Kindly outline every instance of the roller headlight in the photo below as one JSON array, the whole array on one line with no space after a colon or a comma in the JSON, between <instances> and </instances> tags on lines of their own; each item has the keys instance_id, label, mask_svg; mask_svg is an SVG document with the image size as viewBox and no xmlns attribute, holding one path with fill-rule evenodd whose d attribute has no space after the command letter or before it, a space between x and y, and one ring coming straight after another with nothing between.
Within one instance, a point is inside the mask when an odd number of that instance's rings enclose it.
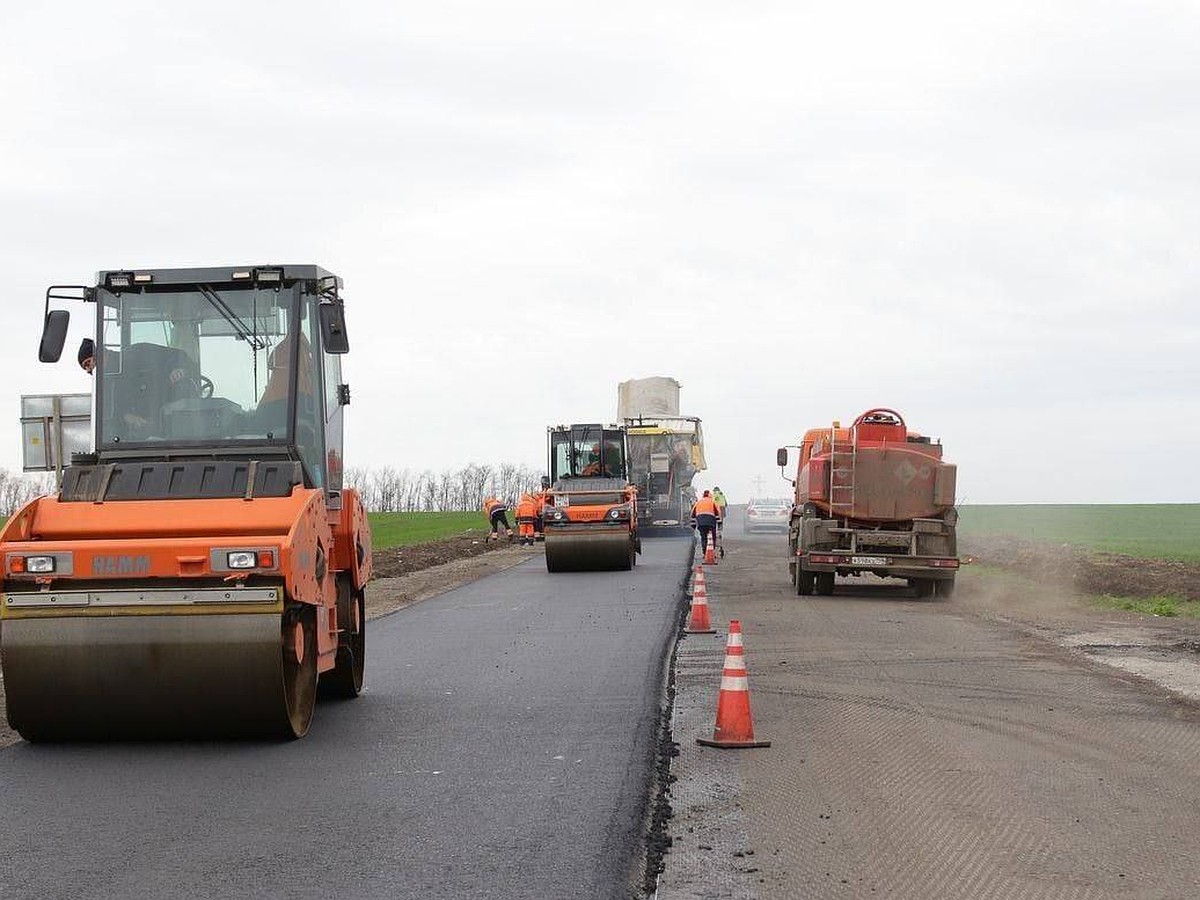
<instances>
[{"instance_id":1,"label":"roller headlight","mask_svg":"<svg viewBox=\"0 0 1200 900\"><path fill-rule=\"evenodd\" d=\"M227 554L227 564L230 569L251 569L257 567L257 554L253 551L232 551Z\"/></svg>"},{"instance_id":2,"label":"roller headlight","mask_svg":"<svg viewBox=\"0 0 1200 900\"><path fill-rule=\"evenodd\" d=\"M38 574L51 573L55 571L55 560L53 556L29 556L25 558L25 571L32 574Z\"/></svg>"}]
</instances>

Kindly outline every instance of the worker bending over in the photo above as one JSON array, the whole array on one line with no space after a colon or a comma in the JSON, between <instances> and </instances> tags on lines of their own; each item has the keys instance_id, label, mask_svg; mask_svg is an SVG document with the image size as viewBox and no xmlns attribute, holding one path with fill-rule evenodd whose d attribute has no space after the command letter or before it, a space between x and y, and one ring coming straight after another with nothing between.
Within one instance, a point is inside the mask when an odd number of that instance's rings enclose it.
<instances>
[{"instance_id":1,"label":"worker bending over","mask_svg":"<svg viewBox=\"0 0 1200 900\"><path fill-rule=\"evenodd\" d=\"M491 527L491 531L486 540L499 540L499 527L503 525L505 537L511 540L513 533L507 519L507 504L493 496L489 496L483 502L483 512Z\"/></svg>"}]
</instances>

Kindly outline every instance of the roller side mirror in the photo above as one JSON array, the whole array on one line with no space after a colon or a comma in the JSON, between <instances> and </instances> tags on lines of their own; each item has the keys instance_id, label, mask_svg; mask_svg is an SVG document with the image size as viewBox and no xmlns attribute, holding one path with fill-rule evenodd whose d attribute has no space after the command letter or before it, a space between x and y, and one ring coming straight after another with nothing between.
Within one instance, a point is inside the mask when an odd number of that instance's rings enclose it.
<instances>
[{"instance_id":1,"label":"roller side mirror","mask_svg":"<svg viewBox=\"0 0 1200 900\"><path fill-rule=\"evenodd\" d=\"M66 310L57 309L48 311L45 319L43 332L39 348L39 361L46 363L59 362L65 342L69 323L70 313Z\"/></svg>"},{"instance_id":2,"label":"roller side mirror","mask_svg":"<svg viewBox=\"0 0 1200 900\"><path fill-rule=\"evenodd\" d=\"M344 315L344 309L340 303L321 303L319 307L319 319L323 345L325 352L333 354L344 354L349 352L349 347Z\"/></svg>"}]
</instances>

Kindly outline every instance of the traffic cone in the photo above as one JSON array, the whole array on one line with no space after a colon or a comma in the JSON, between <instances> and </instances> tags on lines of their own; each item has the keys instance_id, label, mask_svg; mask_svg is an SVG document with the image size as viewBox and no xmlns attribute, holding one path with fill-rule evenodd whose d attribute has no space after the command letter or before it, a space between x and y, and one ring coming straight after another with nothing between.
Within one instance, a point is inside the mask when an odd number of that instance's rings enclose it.
<instances>
[{"instance_id":1,"label":"traffic cone","mask_svg":"<svg viewBox=\"0 0 1200 900\"><path fill-rule=\"evenodd\" d=\"M693 588L690 619L684 633L695 634L712 634L717 632L711 625L706 586L702 570L697 570L697 579Z\"/></svg>"},{"instance_id":2,"label":"traffic cone","mask_svg":"<svg viewBox=\"0 0 1200 900\"><path fill-rule=\"evenodd\" d=\"M706 577L702 566L697 565L694 567L692 580L688 592L689 596L693 595L696 585L706 585Z\"/></svg>"},{"instance_id":3,"label":"traffic cone","mask_svg":"<svg viewBox=\"0 0 1200 900\"><path fill-rule=\"evenodd\" d=\"M713 545L711 542L706 545L704 556L704 565L716 565L717 561Z\"/></svg>"},{"instance_id":4,"label":"traffic cone","mask_svg":"<svg viewBox=\"0 0 1200 900\"><path fill-rule=\"evenodd\" d=\"M722 677L718 700L717 719L712 739L697 738L698 744L720 748L745 748L770 747L770 741L755 741L751 713L747 671L745 665L741 626L739 620L732 620L730 624Z\"/></svg>"}]
</instances>

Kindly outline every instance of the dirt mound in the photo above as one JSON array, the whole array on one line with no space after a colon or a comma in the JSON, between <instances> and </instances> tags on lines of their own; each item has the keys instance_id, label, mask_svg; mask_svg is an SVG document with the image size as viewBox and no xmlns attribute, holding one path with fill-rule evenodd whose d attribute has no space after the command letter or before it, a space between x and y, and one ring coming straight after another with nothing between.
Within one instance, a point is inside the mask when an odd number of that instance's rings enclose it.
<instances>
[{"instance_id":1,"label":"dirt mound","mask_svg":"<svg viewBox=\"0 0 1200 900\"><path fill-rule=\"evenodd\" d=\"M963 542L963 550L979 562L1019 572L1031 578L1072 586L1078 593L1131 597L1175 596L1200 601L1200 565L1170 560L1146 559L1112 553L1089 552L1071 545L1052 545L1006 537L987 537Z\"/></svg>"},{"instance_id":2,"label":"dirt mound","mask_svg":"<svg viewBox=\"0 0 1200 900\"><path fill-rule=\"evenodd\" d=\"M373 578L391 578L419 571L456 560L473 557L512 546L507 540L487 541L483 532L467 532L461 535L437 541L373 551Z\"/></svg>"}]
</instances>

